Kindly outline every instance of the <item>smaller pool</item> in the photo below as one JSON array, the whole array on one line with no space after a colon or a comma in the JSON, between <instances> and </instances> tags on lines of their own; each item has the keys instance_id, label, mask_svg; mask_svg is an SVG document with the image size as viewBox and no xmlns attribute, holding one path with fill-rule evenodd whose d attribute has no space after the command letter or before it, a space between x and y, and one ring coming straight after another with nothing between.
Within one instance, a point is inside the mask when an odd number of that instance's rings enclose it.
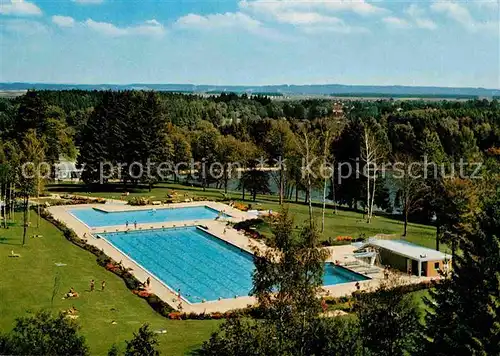
<instances>
[{"instance_id":1,"label":"smaller pool","mask_svg":"<svg viewBox=\"0 0 500 356\"><path fill-rule=\"evenodd\" d=\"M332 263L325 263L325 269L323 279L323 285L326 286L334 285L343 283L347 283L366 280L369 280L370 278L348 269L341 266L338 266Z\"/></svg>"},{"instance_id":2,"label":"smaller pool","mask_svg":"<svg viewBox=\"0 0 500 356\"><path fill-rule=\"evenodd\" d=\"M128 222L132 227L135 221L139 224L170 222L176 222L214 219L222 213L206 206L196 206L194 207L172 208L162 208L142 210L133 210L114 212L107 212L92 208L77 208L69 210L71 214L91 228L100 227L125 225ZM222 214L227 217L227 214Z\"/></svg>"}]
</instances>

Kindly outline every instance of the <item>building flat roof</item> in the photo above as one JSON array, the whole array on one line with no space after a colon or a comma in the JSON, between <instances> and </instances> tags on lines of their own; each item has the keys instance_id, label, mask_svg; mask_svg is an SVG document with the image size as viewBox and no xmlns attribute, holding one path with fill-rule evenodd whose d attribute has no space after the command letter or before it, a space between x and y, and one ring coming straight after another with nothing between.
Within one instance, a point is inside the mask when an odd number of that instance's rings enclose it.
<instances>
[{"instance_id":1,"label":"building flat roof","mask_svg":"<svg viewBox=\"0 0 500 356\"><path fill-rule=\"evenodd\" d=\"M381 239L370 238L363 246L364 247L372 246L373 247L377 247L385 249L414 260L423 262L428 261L433 261L440 260L451 259L451 256L442 252L431 249L408 242L403 240L399 240Z\"/></svg>"}]
</instances>

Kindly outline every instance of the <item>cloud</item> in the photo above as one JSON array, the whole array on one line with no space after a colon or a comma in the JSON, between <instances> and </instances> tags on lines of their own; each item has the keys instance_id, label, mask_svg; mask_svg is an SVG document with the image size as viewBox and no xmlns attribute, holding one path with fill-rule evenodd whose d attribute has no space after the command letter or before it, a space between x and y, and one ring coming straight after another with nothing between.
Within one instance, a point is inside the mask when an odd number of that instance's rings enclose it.
<instances>
[{"instance_id":1,"label":"cloud","mask_svg":"<svg viewBox=\"0 0 500 356\"><path fill-rule=\"evenodd\" d=\"M346 25L342 20L340 23L336 24L327 25L309 26L305 26L301 28L301 31L307 34L316 35L316 34L335 33L349 34L360 33L369 33L368 29L362 27Z\"/></svg>"},{"instance_id":2,"label":"cloud","mask_svg":"<svg viewBox=\"0 0 500 356\"><path fill-rule=\"evenodd\" d=\"M411 26L408 21L404 19L396 17L391 16L389 17L384 17L382 20L387 26L400 29L410 28Z\"/></svg>"},{"instance_id":3,"label":"cloud","mask_svg":"<svg viewBox=\"0 0 500 356\"><path fill-rule=\"evenodd\" d=\"M466 29L472 32L480 32L482 31L495 32L498 36L500 27L500 21L478 21L473 17L468 9L464 6L458 3L451 1L435 1L430 7L432 11L443 14L452 20L462 25Z\"/></svg>"},{"instance_id":4,"label":"cloud","mask_svg":"<svg viewBox=\"0 0 500 356\"><path fill-rule=\"evenodd\" d=\"M154 19L143 22L145 23L134 26L124 27L118 27L111 23L95 21L91 19L87 19L84 23L85 26L90 29L101 34L113 37L118 37L132 35L157 36L162 36L165 32L164 26Z\"/></svg>"},{"instance_id":5,"label":"cloud","mask_svg":"<svg viewBox=\"0 0 500 356\"><path fill-rule=\"evenodd\" d=\"M343 19L333 15L342 12L352 12L356 14L364 16L381 14L387 12L387 10L369 3L364 0L278 0L271 1L267 0L243 0L239 2L240 11L250 13L263 21L292 25L305 33L314 34L324 32L339 32L344 33L367 32L367 29L346 24Z\"/></svg>"},{"instance_id":6,"label":"cloud","mask_svg":"<svg viewBox=\"0 0 500 356\"><path fill-rule=\"evenodd\" d=\"M81 4L99 4L103 2L103 0L72 0L73 2Z\"/></svg>"},{"instance_id":7,"label":"cloud","mask_svg":"<svg viewBox=\"0 0 500 356\"><path fill-rule=\"evenodd\" d=\"M326 24L337 24L342 22L342 20L338 18L331 16L327 16L314 12L284 12L276 15L276 20L281 23L296 25Z\"/></svg>"},{"instance_id":8,"label":"cloud","mask_svg":"<svg viewBox=\"0 0 500 356\"><path fill-rule=\"evenodd\" d=\"M435 22L430 19L426 17L426 14L424 10L415 4L411 4L405 11L405 12L410 18L415 25L419 28L433 30L437 28L437 26Z\"/></svg>"},{"instance_id":9,"label":"cloud","mask_svg":"<svg viewBox=\"0 0 500 356\"><path fill-rule=\"evenodd\" d=\"M299 1L295 0L276 0L272 1L266 0L253 0L255 1L241 0L239 4L240 9L262 14L266 14L276 18L281 13L291 11L305 11L310 12L312 11L321 13L328 12L353 12L360 15L369 15L385 13L387 10L369 3L364 0L303 0Z\"/></svg>"},{"instance_id":10,"label":"cloud","mask_svg":"<svg viewBox=\"0 0 500 356\"><path fill-rule=\"evenodd\" d=\"M72 18L73 17L56 15L51 18L53 23L60 27L73 27L75 24L75 20Z\"/></svg>"},{"instance_id":11,"label":"cloud","mask_svg":"<svg viewBox=\"0 0 500 356\"><path fill-rule=\"evenodd\" d=\"M91 19L87 19L84 23L87 27L95 31L105 35L116 37L116 36L120 36L127 35L128 33L126 29L127 28L120 28L116 26L111 23L103 22L98 22Z\"/></svg>"},{"instance_id":12,"label":"cloud","mask_svg":"<svg viewBox=\"0 0 500 356\"><path fill-rule=\"evenodd\" d=\"M20 35L32 36L47 33L48 31L46 27L41 23L37 21L28 20L24 19L10 19L2 21L2 25L1 29L7 32L14 33Z\"/></svg>"},{"instance_id":13,"label":"cloud","mask_svg":"<svg viewBox=\"0 0 500 356\"><path fill-rule=\"evenodd\" d=\"M415 19L414 19L416 26L423 29L434 30L438 27L435 22L429 19L425 18L417 18Z\"/></svg>"},{"instance_id":14,"label":"cloud","mask_svg":"<svg viewBox=\"0 0 500 356\"><path fill-rule=\"evenodd\" d=\"M227 12L225 13L221 13L205 15L191 14L181 17L174 23L174 27L190 29L203 29L207 30L225 28L243 28L249 30L255 30L261 26L261 22L252 18L249 16L240 12Z\"/></svg>"},{"instance_id":15,"label":"cloud","mask_svg":"<svg viewBox=\"0 0 500 356\"><path fill-rule=\"evenodd\" d=\"M475 22L468 9L461 5L450 1L440 1L438 2L434 2L431 6L431 10L436 12L445 14L448 17L460 23L465 26L469 26L471 24Z\"/></svg>"},{"instance_id":16,"label":"cloud","mask_svg":"<svg viewBox=\"0 0 500 356\"><path fill-rule=\"evenodd\" d=\"M9 2L0 2L0 14L4 15L23 16L37 16L42 15L41 9L33 3L22 0L12 0Z\"/></svg>"},{"instance_id":17,"label":"cloud","mask_svg":"<svg viewBox=\"0 0 500 356\"><path fill-rule=\"evenodd\" d=\"M365 28L350 26L345 23L342 19L332 16L327 16L314 12L294 12L290 11L276 14L276 21L280 23L292 25L298 27L303 32L309 34L314 34L332 32L342 33L367 32Z\"/></svg>"},{"instance_id":18,"label":"cloud","mask_svg":"<svg viewBox=\"0 0 500 356\"><path fill-rule=\"evenodd\" d=\"M474 4L481 9L483 9L487 11L496 10L498 11L500 6L500 2L497 0L478 0L473 2L475 3Z\"/></svg>"}]
</instances>

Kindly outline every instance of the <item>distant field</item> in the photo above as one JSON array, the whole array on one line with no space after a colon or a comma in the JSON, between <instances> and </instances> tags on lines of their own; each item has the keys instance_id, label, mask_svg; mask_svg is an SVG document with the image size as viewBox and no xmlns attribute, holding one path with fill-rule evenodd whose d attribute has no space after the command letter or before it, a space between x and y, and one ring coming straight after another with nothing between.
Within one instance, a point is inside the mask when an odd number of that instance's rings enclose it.
<instances>
[{"instance_id":1,"label":"distant field","mask_svg":"<svg viewBox=\"0 0 500 356\"><path fill-rule=\"evenodd\" d=\"M323 240L347 235L354 237L358 237L362 234L368 237L377 234L394 234L401 235L403 231L403 225L402 221L381 216L374 216L373 221L369 224L365 222L361 213L345 210L338 210L337 214L333 214L333 209L328 208L325 215L325 231L322 235ZM223 197L222 191L218 189L208 188L204 192L202 188L185 186L178 184L162 184L157 186L150 192L146 189L129 190L130 194L126 199L130 199L134 197L146 197L156 200L166 199L167 195L175 191L181 196L200 196L209 199L219 199ZM120 199L123 189L121 185L115 191L87 192L84 186L79 184L67 184L65 185L49 186L47 191L55 193L71 193L97 197ZM431 248L435 248L435 228L431 226L409 223L407 240ZM256 202L247 200L241 202L241 192L233 192L228 193L229 199L246 204L251 204L253 208L279 211L278 197L273 195L259 195ZM306 204L287 203L290 213L295 217L295 223L299 228L308 218L308 208ZM321 209L315 207L313 212L319 226L321 222ZM269 229L263 227L261 232L269 234Z\"/></svg>"},{"instance_id":2,"label":"distant field","mask_svg":"<svg viewBox=\"0 0 500 356\"><path fill-rule=\"evenodd\" d=\"M124 340L131 339L134 332L144 323L149 323L153 330L166 329L168 333L159 335L161 355L182 355L199 347L203 341L208 339L220 322L215 320L193 321L179 321L169 320L159 315L143 300L132 294L121 279L98 265L95 260L95 256L68 242L54 226L42 219L40 229L30 228L29 235L42 234L42 238L29 238L25 247L21 247L22 227L18 225L7 229L0 228L0 333L10 330L16 317L24 316L43 308L51 310L55 313L69 308L74 305L79 312L78 321L82 328L81 332L87 339L92 355L104 355L113 343L119 344L123 349L125 345ZM63 300L62 296L72 287L81 294L80 298L72 300ZM90 279L96 280L96 290L92 293L88 292ZM7 257L12 251L21 254L20 258ZM107 281L104 293L100 291L101 280ZM52 305L51 298L55 287L55 296ZM57 262L67 264L57 268ZM32 221L36 221L36 214L32 214ZM21 214L17 214L17 219L21 220Z\"/></svg>"}]
</instances>

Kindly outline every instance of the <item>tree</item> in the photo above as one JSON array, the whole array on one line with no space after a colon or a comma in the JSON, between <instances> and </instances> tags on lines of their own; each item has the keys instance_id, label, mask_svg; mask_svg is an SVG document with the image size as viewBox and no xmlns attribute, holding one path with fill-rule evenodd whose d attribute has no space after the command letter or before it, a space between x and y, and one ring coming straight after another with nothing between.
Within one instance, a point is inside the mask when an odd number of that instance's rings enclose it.
<instances>
[{"instance_id":1,"label":"tree","mask_svg":"<svg viewBox=\"0 0 500 356\"><path fill-rule=\"evenodd\" d=\"M135 177L139 176L139 180L148 184L150 192L153 184L161 178L157 169L159 162L169 161L172 157L172 144L167 136L164 111L159 95L155 92L151 92L138 94L132 97L132 109L137 108L137 112L129 117L130 122L127 125L123 144L128 152L128 156L125 162L129 163L129 173L131 163L138 162L149 169L147 172L135 172Z\"/></svg>"},{"instance_id":2,"label":"tree","mask_svg":"<svg viewBox=\"0 0 500 356\"><path fill-rule=\"evenodd\" d=\"M187 164L192 157L191 146L188 133L174 126L169 122L167 125L167 133L171 143L172 147L172 161L175 165L174 172L174 181L177 181L181 168L188 168L187 167L182 167L182 164Z\"/></svg>"},{"instance_id":3,"label":"tree","mask_svg":"<svg viewBox=\"0 0 500 356\"><path fill-rule=\"evenodd\" d=\"M0 200L3 200L4 204L2 212L4 217L3 222L4 228L7 228L7 218L13 218L14 201L13 197L14 187L18 180L19 164L19 149L16 141L12 140L0 144Z\"/></svg>"},{"instance_id":4,"label":"tree","mask_svg":"<svg viewBox=\"0 0 500 356\"><path fill-rule=\"evenodd\" d=\"M317 162L315 162L318 157L319 144L319 140L316 132L312 131L308 122L306 122L300 126L298 137L298 145L303 157L303 165L302 172L306 185L306 195L308 203L309 213L309 221L312 229L313 220L312 197L311 197L313 181L316 177L314 171L318 172Z\"/></svg>"},{"instance_id":5,"label":"tree","mask_svg":"<svg viewBox=\"0 0 500 356\"><path fill-rule=\"evenodd\" d=\"M25 245L28 223L29 197L36 194L39 194L43 180L43 176L47 173L47 167L42 164L44 161L44 148L45 142L38 139L34 130L30 130L25 136L21 145L21 154L19 172L19 188L20 192L23 197L23 206L24 210L23 219L24 226L23 231L23 237L22 244Z\"/></svg>"},{"instance_id":6,"label":"tree","mask_svg":"<svg viewBox=\"0 0 500 356\"><path fill-rule=\"evenodd\" d=\"M326 335L316 332L326 328L321 322L319 315L321 309L318 292L321 287L326 253L318 247L318 233L307 224L299 236L293 236L292 231L293 222L286 210L282 210L273 228L274 237L270 242L271 248L261 251L255 251L254 259L256 267L253 278L254 286L251 293L257 297L263 316L256 321L237 320L227 321L222 327L201 349L201 355L297 355L311 355L313 350L322 349L335 346Z\"/></svg>"},{"instance_id":7,"label":"tree","mask_svg":"<svg viewBox=\"0 0 500 356\"><path fill-rule=\"evenodd\" d=\"M376 191L376 183L379 166L382 160L388 152L381 142L380 133L373 130L365 123L363 130L361 152L361 158L364 163L364 174L366 178L366 219L368 223L370 223L373 215L375 195Z\"/></svg>"},{"instance_id":8,"label":"tree","mask_svg":"<svg viewBox=\"0 0 500 356\"><path fill-rule=\"evenodd\" d=\"M90 354L84 337L78 334L79 330L79 326L72 319L68 319L65 315L61 313L55 317L46 311L39 311L35 315L16 319L15 325L12 331L4 337L4 343L0 342L0 353L14 355L46 355L50 356L69 355L81 356Z\"/></svg>"},{"instance_id":9,"label":"tree","mask_svg":"<svg viewBox=\"0 0 500 356\"><path fill-rule=\"evenodd\" d=\"M420 311L411 294L407 294L394 288L400 283L394 279L387 282L381 283L374 292L370 293L362 292L356 294L355 297L354 309L359 321L360 331L360 336L365 352L370 355L401 355L412 354L416 349L420 334Z\"/></svg>"},{"instance_id":10,"label":"tree","mask_svg":"<svg viewBox=\"0 0 500 356\"><path fill-rule=\"evenodd\" d=\"M261 321L242 318L236 318L234 319L227 319L221 326L218 332L213 333L208 341L204 343L198 353L201 356L231 356L235 355L244 356L280 356L277 349L279 349L276 340L275 335L270 329L265 327Z\"/></svg>"},{"instance_id":11,"label":"tree","mask_svg":"<svg viewBox=\"0 0 500 356\"><path fill-rule=\"evenodd\" d=\"M491 198L485 198L481 210L473 212L474 217L466 217L464 223L457 224L457 230L461 237L459 241L462 254L457 254L453 259L453 268L445 280L437 285L435 289L430 291L430 297L425 301L429 308L426 315L425 342L425 353L436 355L462 354L475 355L498 355L500 351L500 199L500 190Z\"/></svg>"},{"instance_id":12,"label":"tree","mask_svg":"<svg viewBox=\"0 0 500 356\"><path fill-rule=\"evenodd\" d=\"M244 190L246 189L250 191L253 201L256 201L257 194L270 194L271 192L269 185L269 173L263 170L260 170L256 165L252 165L243 173L238 185L238 189Z\"/></svg>"},{"instance_id":13,"label":"tree","mask_svg":"<svg viewBox=\"0 0 500 356\"><path fill-rule=\"evenodd\" d=\"M408 219L410 214L419 208L423 198L428 190L425 184L421 170L416 168L415 162L410 155L401 154L396 156L395 161L395 165L398 165L398 170L393 176L395 184L397 188L396 201L401 208L404 222L403 236L407 236Z\"/></svg>"},{"instance_id":14,"label":"tree","mask_svg":"<svg viewBox=\"0 0 500 356\"><path fill-rule=\"evenodd\" d=\"M44 126L47 115L48 106L38 91L30 90L20 98L20 101L16 119L14 122L14 128L13 132L16 136L18 142L22 141L24 134L30 130L36 130L41 135L44 131Z\"/></svg>"},{"instance_id":15,"label":"tree","mask_svg":"<svg viewBox=\"0 0 500 356\"><path fill-rule=\"evenodd\" d=\"M200 179L204 190L206 189L207 184L209 184L212 177L210 175L210 169L216 157L217 149L217 145L219 141L219 131L209 122L203 121L198 124L195 132L193 134L191 144L193 157L200 165L198 171L198 179Z\"/></svg>"},{"instance_id":16,"label":"tree","mask_svg":"<svg viewBox=\"0 0 500 356\"><path fill-rule=\"evenodd\" d=\"M33 130L36 134L38 139L46 142L44 149L45 156L49 164L53 164L59 162L59 156L63 155L69 158L75 158L76 152L73 141L73 130L69 128L66 122L66 115L62 109L53 105L49 106L40 92L30 90L20 99L20 103L14 125L15 137L20 143L24 136L27 132Z\"/></svg>"},{"instance_id":17,"label":"tree","mask_svg":"<svg viewBox=\"0 0 500 356\"><path fill-rule=\"evenodd\" d=\"M241 159L242 169L238 185L238 189L242 190L242 200L245 200L245 195L246 189L249 189L252 194L254 202L258 193L267 194L271 192L269 186L269 174L265 171L259 169L264 167L258 167L258 159L264 156L262 152L256 145L251 142L241 142L239 146ZM257 179L259 183L256 183Z\"/></svg>"},{"instance_id":18,"label":"tree","mask_svg":"<svg viewBox=\"0 0 500 356\"><path fill-rule=\"evenodd\" d=\"M363 124L359 119L355 119L349 121L340 134L339 138L332 143L332 153L338 163L337 168L333 173L331 188L329 198L340 204L346 205L352 209L358 209L358 202L362 200L362 192L363 184L356 176L355 172L350 164L344 165L344 163L349 163L361 155L361 134L363 131Z\"/></svg>"},{"instance_id":19,"label":"tree","mask_svg":"<svg viewBox=\"0 0 500 356\"><path fill-rule=\"evenodd\" d=\"M134 333L134 337L131 341L126 341L127 346L126 347L125 356L156 356L161 355L157 349L158 343L157 337L154 332L150 330L148 324L143 324L139 329L137 333Z\"/></svg>"},{"instance_id":20,"label":"tree","mask_svg":"<svg viewBox=\"0 0 500 356\"><path fill-rule=\"evenodd\" d=\"M285 186L286 160L293 156L296 151L296 145L295 136L290 127L290 124L285 119L280 119L271 121L271 126L264 140L264 146L270 160L278 164L278 174L276 178L279 192L279 202L281 206L284 202Z\"/></svg>"},{"instance_id":21,"label":"tree","mask_svg":"<svg viewBox=\"0 0 500 356\"><path fill-rule=\"evenodd\" d=\"M440 227L442 234L441 238L442 242L447 243L451 246L453 259L455 257L457 249L460 244L460 240L465 230L471 230L476 215L481 208L481 191L479 186L471 180L467 179L454 178L443 181L442 202L440 214Z\"/></svg>"},{"instance_id":22,"label":"tree","mask_svg":"<svg viewBox=\"0 0 500 356\"><path fill-rule=\"evenodd\" d=\"M224 189L224 193L228 194L227 193L228 182L235 170L241 168L240 162L239 162L242 157L242 149L240 143L237 139L232 136L220 136L217 145L217 152L216 154L218 162L222 165L222 177Z\"/></svg>"},{"instance_id":23,"label":"tree","mask_svg":"<svg viewBox=\"0 0 500 356\"><path fill-rule=\"evenodd\" d=\"M78 157L77 162L78 167L82 169L82 180L88 185L98 183L104 183L111 174L109 167L103 164L107 162L116 162L117 158L113 152L122 151L123 147L114 148L111 146L119 146L119 142L113 142L112 135L116 134L116 130L111 130L113 123L116 119L116 113L120 107L118 100L118 94L108 91L103 94L102 100L92 113L85 125L82 131L81 136L82 143Z\"/></svg>"},{"instance_id":24,"label":"tree","mask_svg":"<svg viewBox=\"0 0 500 356\"><path fill-rule=\"evenodd\" d=\"M66 116L63 110L56 106L48 106L43 131L40 133L43 137L47 144L46 147L46 158L49 163L53 164L58 163L61 155L69 159L74 159L76 156L76 150L73 139L74 134L74 130L67 125Z\"/></svg>"},{"instance_id":25,"label":"tree","mask_svg":"<svg viewBox=\"0 0 500 356\"><path fill-rule=\"evenodd\" d=\"M341 128L337 128L335 122L331 120L327 119L322 119L318 121L320 128L321 137L320 135L320 148L323 168L319 170L323 178L323 196L321 232L323 234L325 227L325 221L326 199L327 185L328 177L329 175L333 183L333 167L334 157L331 151L331 146L333 141L341 130ZM330 168L328 168L328 164L330 164Z\"/></svg>"},{"instance_id":26,"label":"tree","mask_svg":"<svg viewBox=\"0 0 500 356\"><path fill-rule=\"evenodd\" d=\"M115 344L113 344L108 351L107 356L119 356L120 354L120 352L118 346Z\"/></svg>"}]
</instances>

